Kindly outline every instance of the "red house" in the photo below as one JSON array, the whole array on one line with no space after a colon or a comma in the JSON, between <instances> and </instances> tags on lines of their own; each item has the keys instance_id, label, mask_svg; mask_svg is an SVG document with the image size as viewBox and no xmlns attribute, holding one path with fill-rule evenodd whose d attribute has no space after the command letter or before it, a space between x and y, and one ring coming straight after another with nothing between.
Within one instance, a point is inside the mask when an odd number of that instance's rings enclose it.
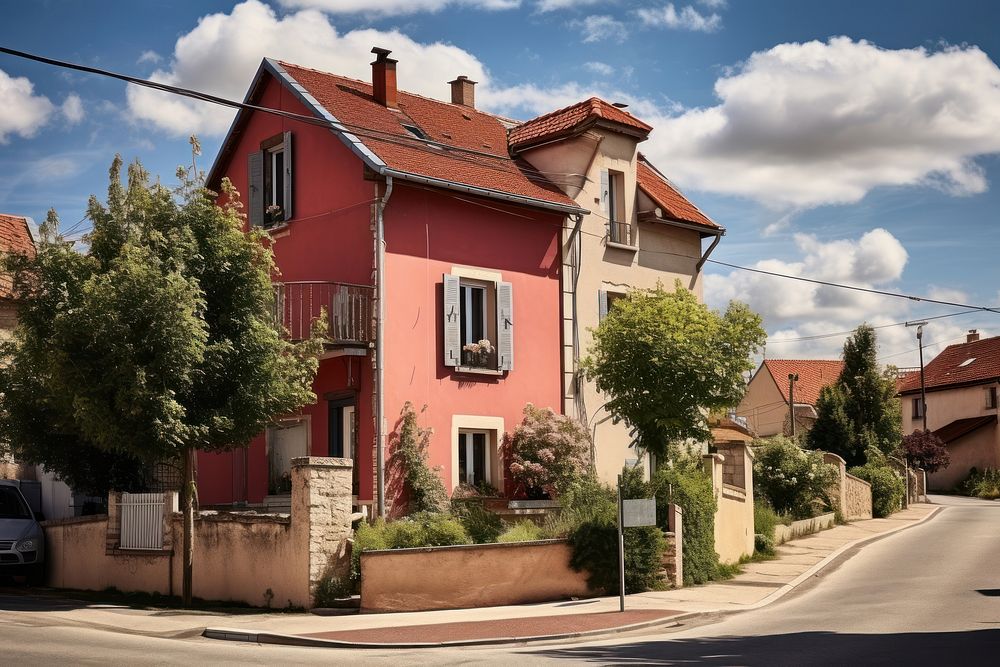
<instances>
[{"instance_id":1,"label":"red house","mask_svg":"<svg viewBox=\"0 0 1000 667\"><path fill-rule=\"evenodd\" d=\"M561 236L569 218L585 211L527 163L509 157L506 119L474 109L474 82L462 76L451 82L451 104L396 90L396 63L385 49L373 49L372 83L269 60L262 61L245 101L282 114L244 108L237 116L208 178L213 189L227 176L241 194L249 224L268 229L280 274L275 277L279 318L294 339L307 335L312 320L325 311L329 332L314 389L318 400L297 414L283 416L243 452L199 455L199 491L203 504L263 503L280 506L288 487L289 458L306 455L354 458L357 502L380 512L394 500L383 473L394 426L406 401L426 409L420 421L433 429L429 464L439 467L448 490L462 483L486 483L510 491L498 450L504 434L519 421L526 402L561 409Z\"/></svg>"}]
</instances>

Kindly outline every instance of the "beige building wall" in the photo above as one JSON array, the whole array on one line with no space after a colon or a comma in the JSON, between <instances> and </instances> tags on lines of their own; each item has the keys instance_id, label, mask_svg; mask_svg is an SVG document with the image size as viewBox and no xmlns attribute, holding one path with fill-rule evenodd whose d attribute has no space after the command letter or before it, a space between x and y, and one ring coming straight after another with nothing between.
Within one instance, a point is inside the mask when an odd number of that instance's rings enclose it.
<instances>
[{"instance_id":1,"label":"beige building wall","mask_svg":"<svg viewBox=\"0 0 1000 667\"><path fill-rule=\"evenodd\" d=\"M761 365L749 383L745 394L736 411L737 416L745 417L751 430L764 437L782 434L788 414L788 405L784 398L773 377L765 366Z\"/></svg>"},{"instance_id":2,"label":"beige building wall","mask_svg":"<svg viewBox=\"0 0 1000 667\"><path fill-rule=\"evenodd\" d=\"M638 190L636 183L638 144L635 138L597 128L580 136L529 150L523 155L539 170L550 173L555 183L570 183L563 188L582 207L592 211L583 218L577 237L569 228L564 233L563 365L565 377L564 413L584 419L594 438L597 473L603 481L614 482L623 465L638 458L624 424L613 424L603 406L607 399L593 385L576 378L575 354L585 358L592 341L590 330L600 323L601 293L622 294L633 288L653 288L659 283L672 290L676 280L703 300L702 277L696 266L702 255L702 240L699 232L654 222L638 222L639 213L654 209L653 203ZM624 177L624 221L629 222L632 238L632 246L610 243L608 217L601 205L601 175L604 170L621 172ZM573 260L578 259L579 273L574 273ZM580 174L575 180L565 174ZM574 330L574 289L576 325Z\"/></svg>"},{"instance_id":3,"label":"beige building wall","mask_svg":"<svg viewBox=\"0 0 1000 667\"><path fill-rule=\"evenodd\" d=\"M1000 468L1000 427L995 424L982 427L948 444L948 449L951 459L948 467L928 475L928 486L930 490L952 489L969 475L970 469ZM998 408L987 408L987 395L989 387L997 387L997 383L970 387L955 388L926 392L928 430L934 431L957 420L999 414ZM913 400L921 397L919 393L902 396L902 429L904 435L922 428L922 418L913 415Z\"/></svg>"}]
</instances>

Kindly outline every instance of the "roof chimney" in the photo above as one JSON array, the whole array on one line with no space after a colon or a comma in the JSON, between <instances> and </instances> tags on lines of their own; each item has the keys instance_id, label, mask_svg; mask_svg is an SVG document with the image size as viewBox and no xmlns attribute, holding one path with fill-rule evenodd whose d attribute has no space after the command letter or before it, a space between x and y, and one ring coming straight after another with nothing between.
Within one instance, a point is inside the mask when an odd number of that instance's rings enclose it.
<instances>
[{"instance_id":1,"label":"roof chimney","mask_svg":"<svg viewBox=\"0 0 1000 667\"><path fill-rule=\"evenodd\" d=\"M466 75L460 75L454 80L450 82L451 90L451 98L452 104L460 105L472 108L475 108L474 99L474 89L477 82L470 80Z\"/></svg>"},{"instance_id":2,"label":"roof chimney","mask_svg":"<svg viewBox=\"0 0 1000 667\"><path fill-rule=\"evenodd\" d=\"M373 94L376 101L385 106L393 109L397 108L397 101L396 60L388 57L391 51L383 48L373 47L371 52L376 54L376 60L371 63L372 71Z\"/></svg>"},{"instance_id":3,"label":"roof chimney","mask_svg":"<svg viewBox=\"0 0 1000 667\"><path fill-rule=\"evenodd\" d=\"M977 329L972 329L968 331L967 338L967 343L975 342L980 340L980 336Z\"/></svg>"}]
</instances>

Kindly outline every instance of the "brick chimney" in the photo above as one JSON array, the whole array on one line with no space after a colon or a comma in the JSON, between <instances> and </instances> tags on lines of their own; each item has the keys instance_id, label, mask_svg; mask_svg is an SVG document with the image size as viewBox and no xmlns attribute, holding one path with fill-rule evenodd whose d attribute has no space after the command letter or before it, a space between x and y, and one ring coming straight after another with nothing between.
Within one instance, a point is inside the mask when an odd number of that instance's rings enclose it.
<instances>
[{"instance_id":1,"label":"brick chimney","mask_svg":"<svg viewBox=\"0 0 1000 667\"><path fill-rule=\"evenodd\" d=\"M977 329L972 329L968 331L967 338L967 343L975 342L980 340L980 336Z\"/></svg>"},{"instance_id":2,"label":"brick chimney","mask_svg":"<svg viewBox=\"0 0 1000 667\"><path fill-rule=\"evenodd\" d=\"M376 101L385 106L393 109L397 108L397 99L396 60L388 57L391 51L383 48L373 47L371 52L376 54L376 60L371 63L372 71L373 94Z\"/></svg>"},{"instance_id":3,"label":"brick chimney","mask_svg":"<svg viewBox=\"0 0 1000 667\"><path fill-rule=\"evenodd\" d=\"M451 87L451 98L452 104L460 105L472 108L475 108L474 98L475 100L474 90L477 82L470 80L466 75L461 75L449 83Z\"/></svg>"}]
</instances>

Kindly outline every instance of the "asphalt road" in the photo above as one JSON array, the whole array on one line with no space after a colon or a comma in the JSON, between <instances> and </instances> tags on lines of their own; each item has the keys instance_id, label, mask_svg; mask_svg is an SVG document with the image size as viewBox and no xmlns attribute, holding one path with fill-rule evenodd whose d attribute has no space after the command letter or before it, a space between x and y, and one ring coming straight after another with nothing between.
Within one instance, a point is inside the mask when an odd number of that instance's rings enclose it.
<instances>
[{"instance_id":1,"label":"asphalt road","mask_svg":"<svg viewBox=\"0 0 1000 667\"><path fill-rule=\"evenodd\" d=\"M1000 656L1000 503L937 497L946 509L928 522L866 545L777 603L763 609L712 619L668 633L624 635L607 641L543 646L447 649L412 651L362 651L266 646L208 640L198 637L155 638L56 624L24 625L13 600L0 598L0 641L3 664L47 664L63 662L82 664L298 664L347 661L364 664L534 664L539 663L760 665L999 664Z\"/></svg>"}]
</instances>

